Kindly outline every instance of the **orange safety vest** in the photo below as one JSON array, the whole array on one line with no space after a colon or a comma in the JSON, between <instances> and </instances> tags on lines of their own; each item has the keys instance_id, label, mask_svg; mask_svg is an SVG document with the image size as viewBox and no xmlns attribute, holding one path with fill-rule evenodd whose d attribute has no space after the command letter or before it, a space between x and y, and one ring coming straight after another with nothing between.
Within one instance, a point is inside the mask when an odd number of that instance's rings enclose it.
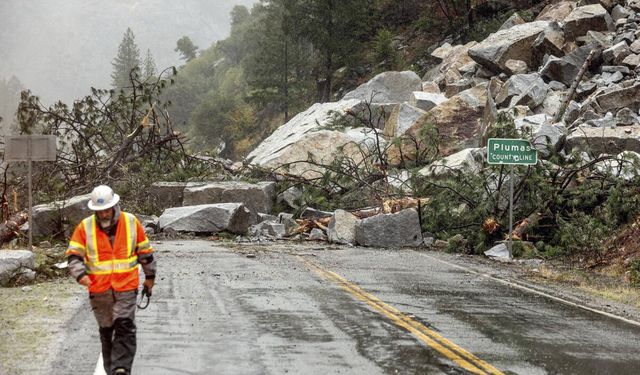
<instances>
[{"instance_id":1,"label":"orange safety vest","mask_svg":"<svg viewBox=\"0 0 640 375\"><path fill-rule=\"evenodd\" d=\"M112 289L116 291L127 291L137 289L139 284L138 263L138 255L149 254L153 252L148 239L141 224L133 214L121 212L117 225L113 246L108 235L97 226L97 219L95 215L86 218L76 227L70 240L66 255L77 255L84 259L86 272L91 280L90 293L100 293Z\"/></svg>"}]
</instances>

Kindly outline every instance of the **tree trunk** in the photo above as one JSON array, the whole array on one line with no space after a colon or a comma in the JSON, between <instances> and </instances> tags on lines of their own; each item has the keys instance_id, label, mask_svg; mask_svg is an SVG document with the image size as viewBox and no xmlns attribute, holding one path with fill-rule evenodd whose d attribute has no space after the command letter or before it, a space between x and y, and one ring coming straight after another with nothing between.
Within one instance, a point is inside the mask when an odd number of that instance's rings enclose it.
<instances>
[{"instance_id":1,"label":"tree trunk","mask_svg":"<svg viewBox=\"0 0 640 375\"><path fill-rule=\"evenodd\" d=\"M529 229L533 226L537 225L538 222L542 214L537 213L533 213L528 217L518 224L513 230L513 240L523 240L526 236Z\"/></svg>"},{"instance_id":2,"label":"tree trunk","mask_svg":"<svg viewBox=\"0 0 640 375\"><path fill-rule=\"evenodd\" d=\"M14 214L5 222L0 225L0 245L1 245L10 241L16 237L19 231L20 226L22 226L28 220L28 216L26 212L19 212Z\"/></svg>"}]
</instances>

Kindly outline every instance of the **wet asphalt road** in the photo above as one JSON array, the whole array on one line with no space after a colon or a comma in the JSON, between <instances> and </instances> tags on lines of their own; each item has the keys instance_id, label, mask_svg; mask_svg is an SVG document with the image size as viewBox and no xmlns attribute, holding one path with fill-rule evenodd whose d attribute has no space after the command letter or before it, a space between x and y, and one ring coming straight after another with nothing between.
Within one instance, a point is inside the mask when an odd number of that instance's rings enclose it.
<instances>
[{"instance_id":1,"label":"wet asphalt road","mask_svg":"<svg viewBox=\"0 0 640 375\"><path fill-rule=\"evenodd\" d=\"M502 285L494 281L439 262L437 258L447 259L447 255L407 250L390 250L286 245L278 248L246 245L227 249L214 242L198 241L174 241L154 243L159 261L159 275L150 308L138 312L138 350L133 374L456 374L479 373L533 374L640 374L640 327L559 303L540 296ZM51 374L93 374L100 350L95 322L86 304L68 325L68 334Z\"/></svg>"}]
</instances>

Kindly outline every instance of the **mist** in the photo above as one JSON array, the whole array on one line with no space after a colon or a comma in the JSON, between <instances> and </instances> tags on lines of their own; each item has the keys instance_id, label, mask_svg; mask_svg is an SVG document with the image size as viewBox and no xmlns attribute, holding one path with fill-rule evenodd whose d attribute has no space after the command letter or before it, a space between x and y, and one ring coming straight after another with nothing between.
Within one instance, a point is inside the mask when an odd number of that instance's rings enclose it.
<instances>
[{"instance_id":1,"label":"mist","mask_svg":"<svg viewBox=\"0 0 640 375\"><path fill-rule=\"evenodd\" d=\"M45 104L59 100L69 102L89 94L90 87L111 88L112 61L126 29L130 27L135 35L137 44L143 58L148 48L155 59L158 70L183 64L174 48L178 39L187 35L202 51L216 41L227 37L230 29L230 12L235 5L250 6L258 0L187 0L177 1L142 0L0 0L0 78L17 77L24 86L40 97Z\"/></svg>"}]
</instances>

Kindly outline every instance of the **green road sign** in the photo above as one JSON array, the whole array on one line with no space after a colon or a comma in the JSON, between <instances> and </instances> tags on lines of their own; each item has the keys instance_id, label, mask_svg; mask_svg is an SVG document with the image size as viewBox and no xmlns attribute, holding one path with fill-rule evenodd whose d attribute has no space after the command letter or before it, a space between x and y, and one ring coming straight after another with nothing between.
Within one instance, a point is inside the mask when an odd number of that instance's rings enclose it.
<instances>
[{"instance_id":1,"label":"green road sign","mask_svg":"<svg viewBox=\"0 0 640 375\"><path fill-rule=\"evenodd\" d=\"M489 138L487 146L487 159L489 164L523 165L535 165L537 162L537 150L533 148L528 140L515 139Z\"/></svg>"}]
</instances>

